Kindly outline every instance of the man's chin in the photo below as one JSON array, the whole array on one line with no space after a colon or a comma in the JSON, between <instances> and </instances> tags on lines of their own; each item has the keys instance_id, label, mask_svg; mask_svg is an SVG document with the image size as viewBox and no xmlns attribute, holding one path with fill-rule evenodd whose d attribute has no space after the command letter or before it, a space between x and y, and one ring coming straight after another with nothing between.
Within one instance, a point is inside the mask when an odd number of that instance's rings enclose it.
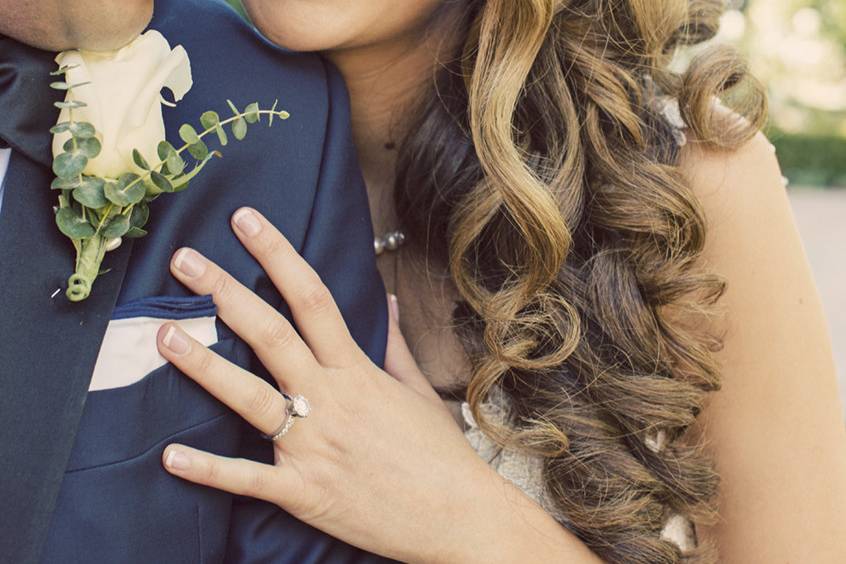
<instances>
[{"instance_id":1,"label":"man's chin","mask_svg":"<svg viewBox=\"0 0 846 564\"><path fill-rule=\"evenodd\" d=\"M113 35L106 37L101 36L71 37L43 36L39 34L28 34L12 31L6 34L1 34L20 42L45 51L58 52L74 49L80 49L90 51L101 51L106 52L116 50L130 43L140 35L147 25L139 29L119 36Z\"/></svg>"},{"instance_id":2,"label":"man's chin","mask_svg":"<svg viewBox=\"0 0 846 564\"><path fill-rule=\"evenodd\" d=\"M140 35L148 26L153 14L153 2L146 0L137 0L133 13L111 10L98 13L92 11L90 16L82 11L73 11L66 13L57 12L54 6L53 12L36 19L32 14L20 12L7 14L2 8L4 0L0 0L0 33L18 41L40 49L56 52L72 49L80 49L92 51L112 51L127 45Z\"/></svg>"}]
</instances>

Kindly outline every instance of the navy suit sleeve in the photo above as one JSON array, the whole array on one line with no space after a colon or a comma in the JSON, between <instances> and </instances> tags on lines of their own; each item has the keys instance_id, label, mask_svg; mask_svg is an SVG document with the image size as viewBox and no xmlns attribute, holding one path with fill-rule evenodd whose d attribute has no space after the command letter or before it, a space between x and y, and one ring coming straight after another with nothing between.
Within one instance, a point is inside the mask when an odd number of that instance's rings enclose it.
<instances>
[{"instance_id":1,"label":"navy suit sleeve","mask_svg":"<svg viewBox=\"0 0 846 564\"><path fill-rule=\"evenodd\" d=\"M375 266L372 243L372 230L366 193L358 166L349 126L349 104L345 87L337 70L327 68L330 96L330 108L319 180L309 225L301 252L331 291L355 340L377 365L383 365L387 334L387 304L383 285ZM359 563L380 562L384 560L333 538L303 523L271 504L247 498L236 498L233 503L226 561L233 563ZM245 428L243 457L272 462L272 450L253 428Z\"/></svg>"}]
</instances>

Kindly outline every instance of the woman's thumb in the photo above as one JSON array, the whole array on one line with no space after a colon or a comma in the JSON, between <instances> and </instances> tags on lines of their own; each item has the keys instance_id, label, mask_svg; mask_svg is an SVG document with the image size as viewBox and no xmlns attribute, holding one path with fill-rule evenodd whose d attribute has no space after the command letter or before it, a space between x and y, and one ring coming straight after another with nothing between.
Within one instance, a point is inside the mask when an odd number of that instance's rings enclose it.
<instances>
[{"instance_id":1,"label":"woman's thumb","mask_svg":"<svg viewBox=\"0 0 846 564\"><path fill-rule=\"evenodd\" d=\"M396 296L388 293L389 327L385 363L385 369L391 376L427 397L439 399L439 397L419 368L408 346L399 326L399 308Z\"/></svg>"}]
</instances>

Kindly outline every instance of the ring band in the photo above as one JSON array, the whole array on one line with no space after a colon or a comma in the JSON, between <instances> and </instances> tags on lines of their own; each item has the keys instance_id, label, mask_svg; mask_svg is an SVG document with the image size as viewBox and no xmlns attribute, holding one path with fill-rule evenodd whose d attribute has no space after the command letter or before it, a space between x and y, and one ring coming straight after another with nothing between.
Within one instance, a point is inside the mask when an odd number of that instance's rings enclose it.
<instances>
[{"instance_id":1,"label":"ring band","mask_svg":"<svg viewBox=\"0 0 846 564\"><path fill-rule=\"evenodd\" d=\"M304 418L308 416L311 410L309 402L304 396L300 395L291 396L284 392L281 394L286 401L285 414L285 418L276 431L270 434L261 434L264 439L274 442L287 434L293 426L296 418Z\"/></svg>"}]
</instances>

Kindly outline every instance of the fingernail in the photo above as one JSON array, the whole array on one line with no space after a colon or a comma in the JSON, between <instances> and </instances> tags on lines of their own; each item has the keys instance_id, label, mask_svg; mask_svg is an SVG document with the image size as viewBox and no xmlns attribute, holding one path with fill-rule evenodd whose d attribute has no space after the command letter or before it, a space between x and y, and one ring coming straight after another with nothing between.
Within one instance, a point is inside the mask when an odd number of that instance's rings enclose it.
<instances>
[{"instance_id":1,"label":"fingernail","mask_svg":"<svg viewBox=\"0 0 846 564\"><path fill-rule=\"evenodd\" d=\"M170 325L161 341L169 350L178 355L183 355L190 351L190 342L184 333L174 325Z\"/></svg>"},{"instance_id":2,"label":"fingernail","mask_svg":"<svg viewBox=\"0 0 846 564\"><path fill-rule=\"evenodd\" d=\"M205 272L206 268L205 262L200 255L191 249L183 248L178 251L174 258L174 267L186 276L190 278L196 278L200 276Z\"/></svg>"},{"instance_id":3,"label":"fingernail","mask_svg":"<svg viewBox=\"0 0 846 564\"><path fill-rule=\"evenodd\" d=\"M181 471L189 470L190 466L190 460L188 456L176 449L172 449L168 454L165 461L165 465L170 469Z\"/></svg>"},{"instance_id":4,"label":"fingernail","mask_svg":"<svg viewBox=\"0 0 846 564\"><path fill-rule=\"evenodd\" d=\"M389 294L389 303L390 313L395 322L399 322L399 311L398 300L397 296L393 294Z\"/></svg>"},{"instance_id":5,"label":"fingernail","mask_svg":"<svg viewBox=\"0 0 846 564\"><path fill-rule=\"evenodd\" d=\"M256 236L262 229L261 223L255 213L250 208L242 208L233 215L233 220L237 227L246 235L250 237Z\"/></svg>"}]
</instances>

